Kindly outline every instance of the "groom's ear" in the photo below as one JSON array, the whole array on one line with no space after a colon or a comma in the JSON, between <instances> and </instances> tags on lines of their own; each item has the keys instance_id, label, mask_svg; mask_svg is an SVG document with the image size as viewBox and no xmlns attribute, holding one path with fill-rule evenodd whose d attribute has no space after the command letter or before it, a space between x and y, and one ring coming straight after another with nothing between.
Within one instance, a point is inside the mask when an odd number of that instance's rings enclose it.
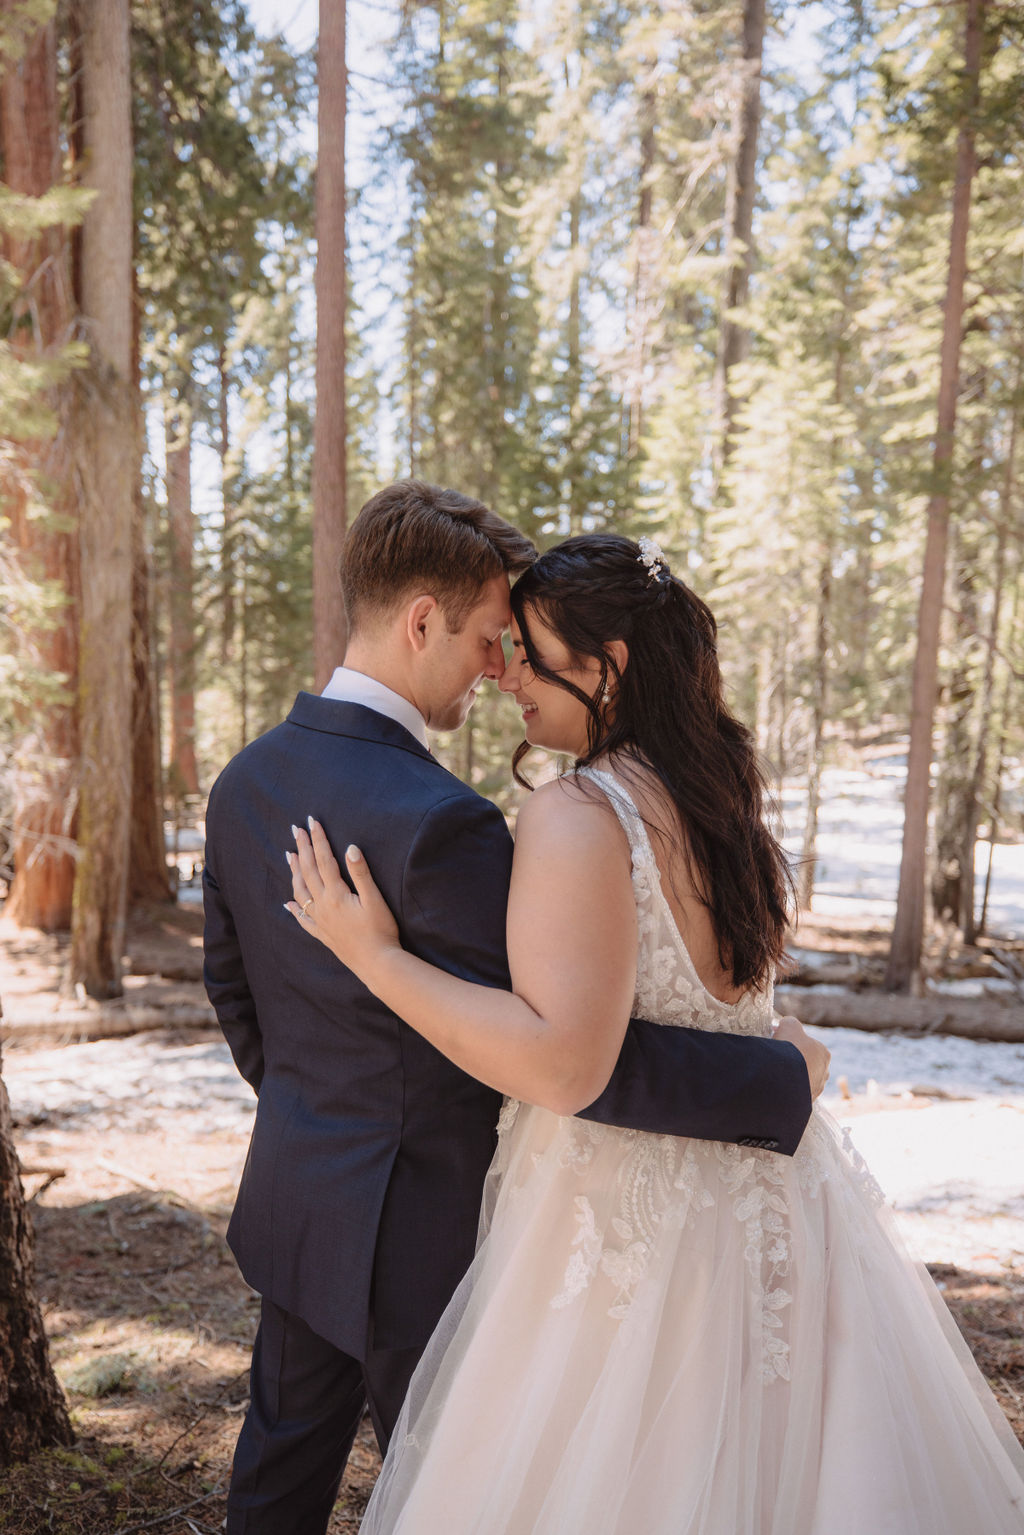
<instances>
[{"instance_id":1,"label":"groom's ear","mask_svg":"<svg viewBox=\"0 0 1024 1535\"><path fill-rule=\"evenodd\" d=\"M422 652L426 647L429 635L441 615L436 597L423 593L414 599L406 607L406 637L412 649L418 653Z\"/></svg>"}]
</instances>

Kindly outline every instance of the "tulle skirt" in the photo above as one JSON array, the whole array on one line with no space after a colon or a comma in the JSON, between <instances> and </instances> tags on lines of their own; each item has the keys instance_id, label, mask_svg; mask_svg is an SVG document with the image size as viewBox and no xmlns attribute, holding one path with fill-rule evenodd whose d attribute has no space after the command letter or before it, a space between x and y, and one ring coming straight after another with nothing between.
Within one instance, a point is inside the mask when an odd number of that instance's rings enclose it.
<instances>
[{"instance_id":1,"label":"tulle skirt","mask_svg":"<svg viewBox=\"0 0 1024 1535\"><path fill-rule=\"evenodd\" d=\"M877 1186L831 1118L817 1108L795 1159L721 1144L641 1135L509 1105L487 1191L477 1257L433 1337L416 1375L361 1530L367 1535L1023 1535L1024 1457L929 1277L903 1251Z\"/></svg>"}]
</instances>

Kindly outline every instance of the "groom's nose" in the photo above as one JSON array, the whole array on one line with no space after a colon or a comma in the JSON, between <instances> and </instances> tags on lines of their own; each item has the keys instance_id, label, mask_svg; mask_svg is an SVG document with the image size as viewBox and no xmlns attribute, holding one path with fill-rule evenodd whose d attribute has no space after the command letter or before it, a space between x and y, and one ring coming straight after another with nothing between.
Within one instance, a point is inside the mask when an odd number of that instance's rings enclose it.
<instances>
[{"instance_id":1,"label":"groom's nose","mask_svg":"<svg viewBox=\"0 0 1024 1535\"><path fill-rule=\"evenodd\" d=\"M500 637L488 647L488 656L484 674L488 679L500 681L505 670L505 659L502 643Z\"/></svg>"},{"instance_id":2,"label":"groom's nose","mask_svg":"<svg viewBox=\"0 0 1024 1535\"><path fill-rule=\"evenodd\" d=\"M503 656L502 663L502 671L498 679L499 690L506 692L516 692L521 685L521 680L518 674L519 669L517 656L513 655L506 667Z\"/></svg>"}]
</instances>

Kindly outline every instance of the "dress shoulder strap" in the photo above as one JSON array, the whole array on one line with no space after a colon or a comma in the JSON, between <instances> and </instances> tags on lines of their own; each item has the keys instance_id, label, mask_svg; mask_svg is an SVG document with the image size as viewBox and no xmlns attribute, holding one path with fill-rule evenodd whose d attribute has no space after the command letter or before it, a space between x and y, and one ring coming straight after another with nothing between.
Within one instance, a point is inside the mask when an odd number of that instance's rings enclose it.
<instances>
[{"instance_id":1,"label":"dress shoulder strap","mask_svg":"<svg viewBox=\"0 0 1024 1535\"><path fill-rule=\"evenodd\" d=\"M579 774L595 783L606 796L625 832L634 856L634 865L640 862L654 864L654 854L643 818L632 797L624 785L607 770L584 766L578 770Z\"/></svg>"}]
</instances>

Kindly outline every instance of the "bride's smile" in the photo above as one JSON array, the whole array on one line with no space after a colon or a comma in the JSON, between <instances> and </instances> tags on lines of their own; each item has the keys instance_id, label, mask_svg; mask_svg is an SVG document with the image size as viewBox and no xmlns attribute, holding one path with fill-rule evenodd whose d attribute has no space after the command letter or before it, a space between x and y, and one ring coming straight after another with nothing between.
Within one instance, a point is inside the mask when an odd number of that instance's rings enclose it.
<instances>
[{"instance_id":1,"label":"bride's smile","mask_svg":"<svg viewBox=\"0 0 1024 1535\"><path fill-rule=\"evenodd\" d=\"M532 745L578 757L587 750L589 711L582 699L539 674L530 663L520 625L513 619L511 625L512 657L497 684L501 690L512 695L521 711L527 740ZM588 697L594 698L601 685L601 664L591 656L579 661L573 657L565 644L544 621L535 607L528 617L529 637L535 657L545 669L572 684Z\"/></svg>"}]
</instances>

